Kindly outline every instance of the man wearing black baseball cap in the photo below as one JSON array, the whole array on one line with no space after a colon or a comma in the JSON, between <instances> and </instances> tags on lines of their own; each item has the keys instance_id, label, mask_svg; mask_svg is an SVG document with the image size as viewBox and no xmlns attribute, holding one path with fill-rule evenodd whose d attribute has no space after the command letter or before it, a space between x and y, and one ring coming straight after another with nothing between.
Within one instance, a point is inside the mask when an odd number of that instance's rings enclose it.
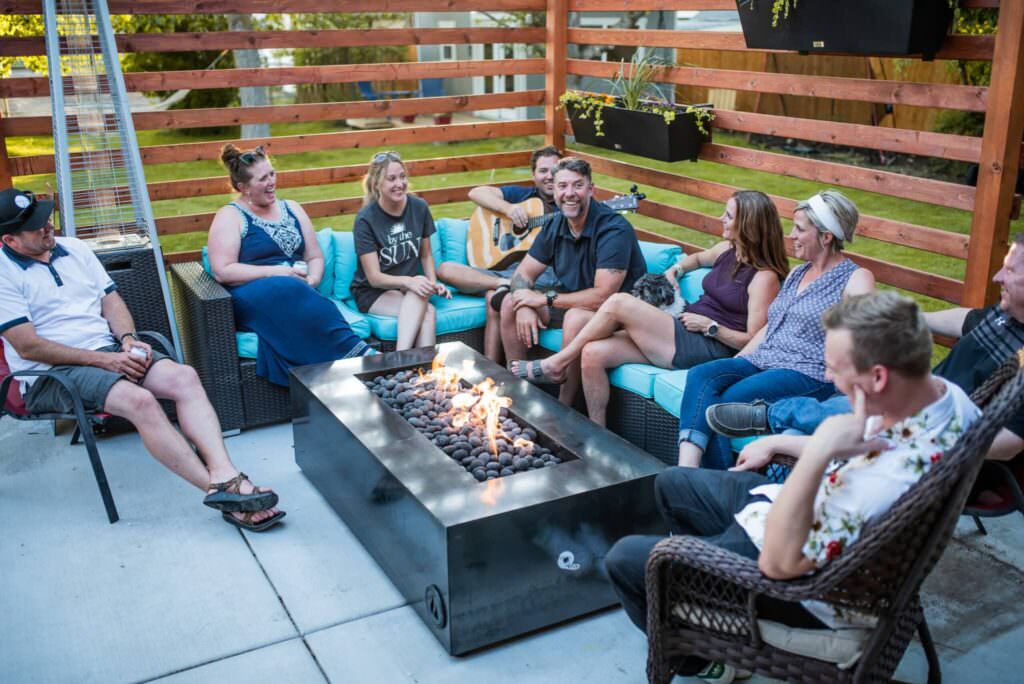
<instances>
[{"instance_id":1,"label":"man wearing black baseball cap","mask_svg":"<svg viewBox=\"0 0 1024 684\"><path fill-rule=\"evenodd\" d=\"M223 441L219 422L193 368L167 358L136 337L133 319L109 275L87 244L74 238L55 236L51 216L55 202L38 198L31 192L9 188L0 192L0 334L5 342L6 359L12 371L57 370L76 387L87 410L99 410L126 418L136 426L146 447L159 462L208 494L203 503L221 511L227 523L259 532L277 524L285 514L274 507L279 497L269 489L257 488L232 464ZM19 379L27 408L32 413L71 412L70 399L57 381L44 376ZM156 399L174 400L182 434L170 423Z\"/></svg>"}]
</instances>

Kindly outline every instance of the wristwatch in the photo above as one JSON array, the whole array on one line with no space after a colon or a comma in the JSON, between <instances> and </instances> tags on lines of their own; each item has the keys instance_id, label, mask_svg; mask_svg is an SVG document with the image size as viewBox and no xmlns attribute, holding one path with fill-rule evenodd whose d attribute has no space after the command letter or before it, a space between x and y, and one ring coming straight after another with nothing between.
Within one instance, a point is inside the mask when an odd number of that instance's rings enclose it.
<instances>
[{"instance_id":1,"label":"wristwatch","mask_svg":"<svg viewBox=\"0 0 1024 684\"><path fill-rule=\"evenodd\" d=\"M548 308L552 308L556 299L559 293L553 290L546 291L546 303Z\"/></svg>"},{"instance_id":2,"label":"wristwatch","mask_svg":"<svg viewBox=\"0 0 1024 684\"><path fill-rule=\"evenodd\" d=\"M705 337L714 338L717 336L719 328L718 324L716 322L712 321L704 333Z\"/></svg>"}]
</instances>

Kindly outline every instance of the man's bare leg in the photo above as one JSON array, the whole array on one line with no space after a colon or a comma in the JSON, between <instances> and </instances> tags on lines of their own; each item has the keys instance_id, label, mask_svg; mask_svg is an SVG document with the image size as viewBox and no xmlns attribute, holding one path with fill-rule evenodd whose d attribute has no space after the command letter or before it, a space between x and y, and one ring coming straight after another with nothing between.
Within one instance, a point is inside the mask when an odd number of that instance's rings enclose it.
<instances>
[{"instance_id":1,"label":"man's bare leg","mask_svg":"<svg viewBox=\"0 0 1024 684\"><path fill-rule=\"evenodd\" d=\"M589 320L593 319L594 311L578 308L573 308L566 311L563 323L563 335L562 342L563 346L573 341ZM559 388L559 401L568 406L572 406L580 386L580 366L578 360L569 364L565 370L565 380Z\"/></svg>"},{"instance_id":2,"label":"man's bare leg","mask_svg":"<svg viewBox=\"0 0 1024 684\"><path fill-rule=\"evenodd\" d=\"M500 285L509 283L508 279L499 277L462 264L446 261L437 266L436 270L438 279L453 286L461 292L468 293L480 293L495 289Z\"/></svg>"},{"instance_id":3,"label":"man's bare leg","mask_svg":"<svg viewBox=\"0 0 1024 684\"><path fill-rule=\"evenodd\" d=\"M212 483L226 482L240 473L230 460L221 436L220 425L193 368L166 360L154 364L141 386L127 380L116 382L108 394L104 407L106 412L126 418L135 426L148 452L163 465L198 488L208 492ZM207 462L206 466L183 436L170 422L157 400L158 397L174 400L184 431L196 443ZM257 523L275 515L277 508L251 513L251 521ZM242 482L239 488L239 493L246 494L255 491L251 482ZM242 514L232 514L240 518Z\"/></svg>"},{"instance_id":4,"label":"man's bare leg","mask_svg":"<svg viewBox=\"0 0 1024 684\"><path fill-rule=\"evenodd\" d=\"M492 289L485 294L486 312L486 319L484 337L484 352L487 358L499 365L503 363L503 350L501 334L501 314L491 306L491 299L495 293Z\"/></svg>"}]
</instances>

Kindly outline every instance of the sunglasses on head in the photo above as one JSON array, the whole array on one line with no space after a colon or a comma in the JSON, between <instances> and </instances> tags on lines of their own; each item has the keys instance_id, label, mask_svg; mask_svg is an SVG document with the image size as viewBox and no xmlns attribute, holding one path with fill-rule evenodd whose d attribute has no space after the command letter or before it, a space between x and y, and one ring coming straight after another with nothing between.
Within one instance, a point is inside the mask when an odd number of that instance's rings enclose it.
<instances>
[{"instance_id":1,"label":"sunglasses on head","mask_svg":"<svg viewBox=\"0 0 1024 684\"><path fill-rule=\"evenodd\" d=\"M372 163L381 163L385 161L401 161L401 157L397 152L391 151L376 153L372 159Z\"/></svg>"},{"instance_id":2,"label":"sunglasses on head","mask_svg":"<svg viewBox=\"0 0 1024 684\"><path fill-rule=\"evenodd\" d=\"M250 152L245 152L239 155L239 160L244 164L248 166L258 161L264 157L263 153L259 153L254 151L248 151Z\"/></svg>"},{"instance_id":3,"label":"sunglasses on head","mask_svg":"<svg viewBox=\"0 0 1024 684\"><path fill-rule=\"evenodd\" d=\"M11 218L0 222L0 227L20 225L27 216L33 211L37 204L37 200L33 192L25 190L20 193L19 197L27 197L29 202L26 206L21 208L17 214Z\"/></svg>"}]
</instances>

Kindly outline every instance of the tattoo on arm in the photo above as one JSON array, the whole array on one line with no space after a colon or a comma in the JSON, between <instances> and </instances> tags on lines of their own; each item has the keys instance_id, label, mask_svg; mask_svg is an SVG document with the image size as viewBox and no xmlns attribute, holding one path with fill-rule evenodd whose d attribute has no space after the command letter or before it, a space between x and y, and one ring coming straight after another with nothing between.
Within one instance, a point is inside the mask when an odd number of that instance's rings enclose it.
<instances>
[{"instance_id":1,"label":"tattoo on arm","mask_svg":"<svg viewBox=\"0 0 1024 684\"><path fill-rule=\"evenodd\" d=\"M518 273L514 273L510 281L510 290L515 291L521 289L532 289L534 283L528 278Z\"/></svg>"}]
</instances>

